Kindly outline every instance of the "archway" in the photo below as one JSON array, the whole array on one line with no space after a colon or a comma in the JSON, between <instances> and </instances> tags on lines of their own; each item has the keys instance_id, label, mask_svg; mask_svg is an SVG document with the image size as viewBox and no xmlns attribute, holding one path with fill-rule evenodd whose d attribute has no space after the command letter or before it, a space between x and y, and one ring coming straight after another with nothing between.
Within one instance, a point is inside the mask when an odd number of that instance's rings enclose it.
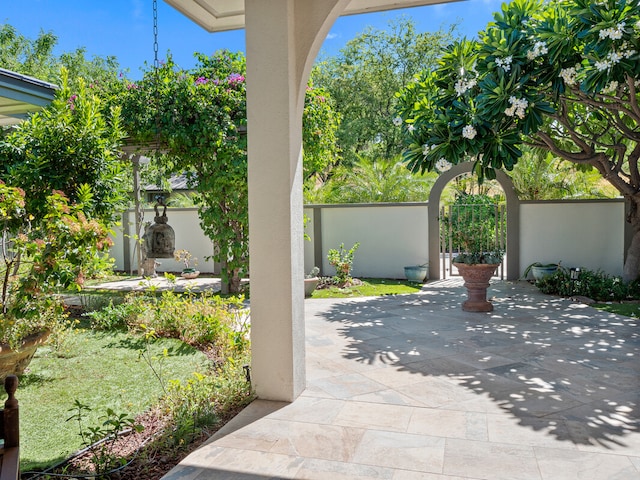
<instances>
[{"instance_id":1,"label":"archway","mask_svg":"<svg viewBox=\"0 0 640 480\"><path fill-rule=\"evenodd\" d=\"M474 162L464 162L454 166L449 170L441 174L432 188L429 196L428 227L429 279L440 279L440 262L432 259L439 259L440 254L439 223L439 204L442 193L446 185L455 178L463 174L472 172ZM506 253L508 258L507 267L507 280L513 280L519 278L520 267L519 262L519 200L510 177L502 171L496 170L496 179L505 193L507 205L507 244Z\"/></svg>"}]
</instances>

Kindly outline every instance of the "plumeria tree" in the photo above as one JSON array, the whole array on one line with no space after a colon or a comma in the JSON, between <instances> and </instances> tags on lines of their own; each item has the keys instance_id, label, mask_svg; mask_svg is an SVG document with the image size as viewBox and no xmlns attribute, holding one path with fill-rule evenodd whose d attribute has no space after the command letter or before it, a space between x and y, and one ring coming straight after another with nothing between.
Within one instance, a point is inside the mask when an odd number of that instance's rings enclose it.
<instances>
[{"instance_id":1,"label":"plumeria tree","mask_svg":"<svg viewBox=\"0 0 640 480\"><path fill-rule=\"evenodd\" d=\"M238 293L241 287L240 280L248 270L248 196L246 140L246 63L243 54L219 50L211 56L197 54L198 63L194 69L187 71L181 69L170 60L147 71L140 82L122 81L119 92L112 92L111 101L122 106L125 129L135 143L160 142L160 153L155 154L155 160L165 174L186 173L189 184L198 192L199 216L203 230L217 247L212 257L222 265L223 289L231 293ZM322 90L309 86L305 103L303 126L305 176L312 176L330 167L337 155L334 139L339 117L332 111L330 97Z\"/></svg>"},{"instance_id":2,"label":"plumeria tree","mask_svg":"<svg viewBox=\"0 0 640 480\"><path fill-rule=\"evenodd\" d=\"M511 170L521 157L523 144L551 152L554 156L586 167L595 168L627 201L629 209L628 221L633 229L633 239L627 252L623 277L628 281L638 278L640 271L640 187L640 110L638 90L640 78L640 7L636 0L564 0L549 2L538 0L515 0L506 4L476 41L461 40L448 47L435 70L423 74L398 94L401 100L400 117L395 121L405 129L408 146L405 155L408 167L414 171L445 169L452 164L473 160L475 173L481 178L495 178L495 169Z\"/></svg>"}]
</instances>

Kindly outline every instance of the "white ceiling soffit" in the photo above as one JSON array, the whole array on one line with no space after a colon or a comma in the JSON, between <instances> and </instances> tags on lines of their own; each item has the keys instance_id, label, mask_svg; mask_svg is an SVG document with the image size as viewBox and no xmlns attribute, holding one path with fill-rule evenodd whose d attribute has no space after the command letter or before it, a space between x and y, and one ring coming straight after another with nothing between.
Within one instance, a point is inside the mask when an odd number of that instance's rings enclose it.
<instances>
[{"instance_id":1,"label":"white ceiling soffit","mask_svg":"<svg viewBox=\"0 0 640 480\"><path fill-rule=\"evenodd\" d=\"M12 125L20 122L31 112L37 111L47 105L53 100L57 86L31 77L0 68L0 125Z\"/></svg>"},{"instance_id":2,"label":"white ceiling soffit","mask_svg":"<svg viewBox=\"0 0 640 480\"><path fill-rule=\"evenodd\" d=\"M163 0L209 32L231 30L244 28L245 21L244 16L244 0ZM344 15L356 14L387 10L420 6L442 3L448 3L455 0L352 0L345 9Z\"/></svg>"}]
</instances>

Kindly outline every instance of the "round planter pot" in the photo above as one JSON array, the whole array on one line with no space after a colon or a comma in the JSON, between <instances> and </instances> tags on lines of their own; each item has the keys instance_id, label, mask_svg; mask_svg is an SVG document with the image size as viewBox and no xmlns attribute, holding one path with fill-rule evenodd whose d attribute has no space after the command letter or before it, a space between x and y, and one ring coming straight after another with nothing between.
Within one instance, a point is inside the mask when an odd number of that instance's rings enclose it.
<instances>
[{"instance_id":1,"label":"round planter pot","mask_svg":"<svg viewBox=\"0 0 640 480\"><path fill-rule=\"evenodd\" d=\"M198 277L200 272L195 270L184 270L181 274L182 277L186 279L194 279Z\"/></svg>"},{"instance_id":2,"label":"round planter pot","mask_svg":"<svg viewBox=\"0 0 640 480\"><path fill-rule=\"evenodd\" d=\"M304 278L304 283L305 297L311 297L311 296L313 292L316 288L319 282L319 278L317 277L313 277L309 278Z\"/></svg>"},{"instance_id":3,"label":"round planter pot","mask_svg":"<svg viewBox=\"0 0 640 480\"><path fill-rule=\"evenodd\" d=\"M542 280L544 278L551 275L557 271L558 267L557 265L551 265L549 266L532 266L531 271L533 276L536 281Z\"/></svg>"},{"instance_id":4,"label":"round planter pot","mask_svg":"<svg viewBox=\"0 0 640 480\"><path fill-rule=\"evenodd\" d=\"M472 264L454 263L454 264L465 281L465 285L468 295L468 299L462 303L462 310L470 312L489 312L493 311L493 304L486 299L486 295L490 280L500 264Z\"/></svg>"},{"instance_id":5,"label":"round planter pot","mask_svg":"<svg viewBox=\"0 0 640 480\"><path fill-rule=\"evenodd\" d=\"M424 266L405 266L404 269L405 275L408 281L420 283L424 282L427 276L428 267Z\"/></svg>"},{"instance_id":6,"label":"round planter pot","mask_svg":"<svg viewBox=\"0 0 640 480\"><path fill-rule=\"evenodd\" d=\"M8 375L13 374L18 376L22 375L32 359L38 347L44 343L51 332L45 331L28 336L23 341L19 349L15 350L11 349L7 344L0 343L0 379L4 379Z\"/></svg>"}]
</instances>

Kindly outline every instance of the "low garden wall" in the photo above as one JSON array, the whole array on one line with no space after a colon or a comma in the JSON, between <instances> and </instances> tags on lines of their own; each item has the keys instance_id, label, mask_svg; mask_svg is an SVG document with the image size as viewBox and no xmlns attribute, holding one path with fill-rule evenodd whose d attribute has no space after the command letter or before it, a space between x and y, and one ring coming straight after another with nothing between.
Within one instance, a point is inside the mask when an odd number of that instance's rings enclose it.
<instances>
[{"instance_id":1,"label":"low garden wall","mask_svg":"<svg viewBox=\"0 0 640 480\"><path fill-rule=\"evenodd\" d=\"M403 204L311 205L305 207L305 213L309 218L305 231L311 240L305 242L305 272L317 265L325 276L335 273L326 258L329 249L338 247L342 242L347 249L357 242L361 244L354 257L354 276L384 278L404 278L403 266L430 262L428 252L428 203L407 203ZM582 267L617 275L622 275L625 247L624 201L618 199L598 201L522 201L519 206L519 269L521 273L532 262L560 262L567 267ZM208 273L219 273L219 268L211 261L204 258L213 254L213 244L201 231L196 208L171 208L167 210L168 222L176 233L176 249L188 249L198 260L197 270ZM114 235L115 244L111 251L119 270L129 271L136 268L134 212L124 212L122 226ZM178 272L182 266L172 259L159 259L158 272ZM152 221L154 214L152 210L145 210L145 221Z\"/></svg>"}]
</instances>

